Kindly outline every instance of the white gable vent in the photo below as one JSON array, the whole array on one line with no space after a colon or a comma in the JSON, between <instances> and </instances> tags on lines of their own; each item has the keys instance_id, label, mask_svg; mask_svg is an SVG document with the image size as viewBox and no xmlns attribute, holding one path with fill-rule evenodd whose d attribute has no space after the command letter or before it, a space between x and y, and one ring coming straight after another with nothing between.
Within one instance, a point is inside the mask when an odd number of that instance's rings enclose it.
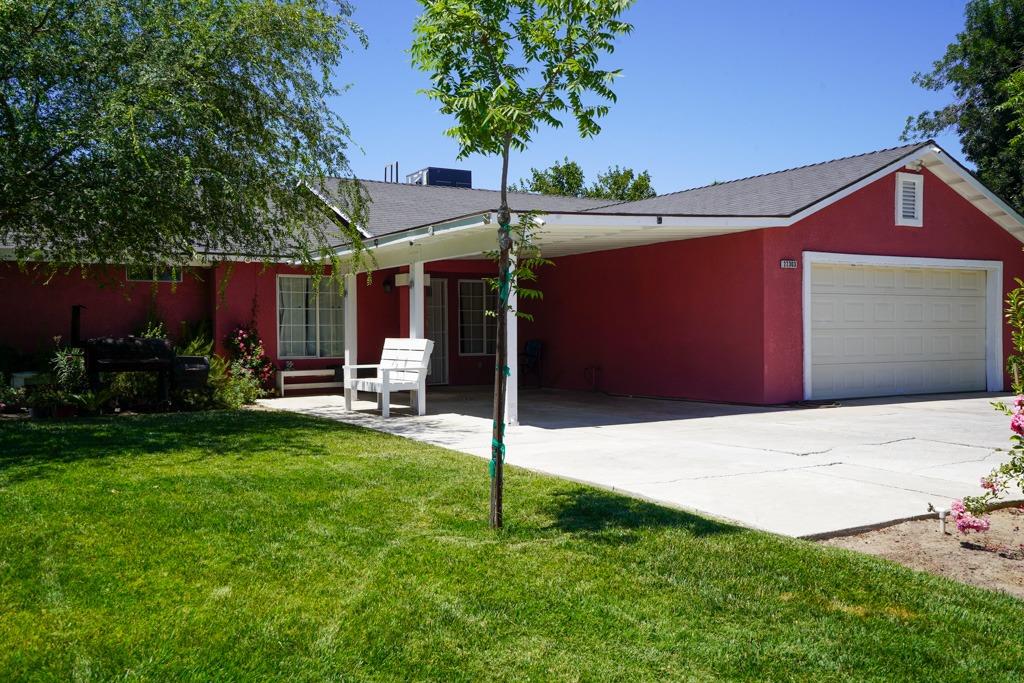
<instances>
[{"instance_id":1,"label":"white gable vent","mask_svg":"<svg viewBox=\"0 0 1024 683\"><path fill-rule=\"evenodd\" d=\"M896 173L896 202L895 211L896 225L903 226L921 227L923 223L923 183L924 179L922 175L906 173Z\"/></svg>"}]
</instances>

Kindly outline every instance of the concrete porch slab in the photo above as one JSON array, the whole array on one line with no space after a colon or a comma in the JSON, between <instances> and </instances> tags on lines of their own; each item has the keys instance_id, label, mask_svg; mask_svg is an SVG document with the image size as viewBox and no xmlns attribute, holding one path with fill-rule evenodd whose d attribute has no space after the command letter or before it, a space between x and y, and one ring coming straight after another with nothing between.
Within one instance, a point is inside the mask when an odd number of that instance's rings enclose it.
<instances>
[{"instance_id":1,"label":"concrete porch slab","mask_svg":"<svg viewBox=\"0 0 1024 683\"><path fill-rule=\"evenodd\" d=\"M978 480L998 464L1008 443L1008 420L990 407L996 395L980 394L847 401L833 408L741 406L614 397L595 394L523 389L520 393L520 425L507 429L508 463L789 536L827 535L927 514L928 504L947 508L952 499L980 492ZM490 392L485 389L433 389L428 395L428 415L416 416L398 404L387 421L379 416L372 401L357 401L354 412L345 412L341 396L290 397L260 401L264 406L334 419L488 458L490 439Z\"/></svg>"}]
</instances>

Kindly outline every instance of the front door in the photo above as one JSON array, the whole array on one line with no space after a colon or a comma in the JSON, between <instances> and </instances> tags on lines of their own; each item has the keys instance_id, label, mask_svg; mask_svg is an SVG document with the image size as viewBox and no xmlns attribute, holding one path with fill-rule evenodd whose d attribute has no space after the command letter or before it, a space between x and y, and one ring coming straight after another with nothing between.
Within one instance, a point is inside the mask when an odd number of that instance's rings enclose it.
<instances>
[{"instance_id":1,"label":"front door","mask_svg":"<svg viewBox=\"0 0 1024 683\"><path fill-rule=\"evenodd\" d=\"M430 360L430 368L426 382L433 385L449 383L448 365L448 292L446 279L431 277L430 284L427 293L427 326L426 335L434 344Z\"/></svg>"}]
</instances>

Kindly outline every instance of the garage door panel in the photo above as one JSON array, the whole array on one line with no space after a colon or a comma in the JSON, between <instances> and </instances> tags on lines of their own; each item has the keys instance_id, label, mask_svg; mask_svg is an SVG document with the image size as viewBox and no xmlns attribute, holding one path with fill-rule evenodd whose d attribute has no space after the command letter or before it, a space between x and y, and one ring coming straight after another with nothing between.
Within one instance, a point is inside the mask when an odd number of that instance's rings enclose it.
<instances>
[{"instance_id":1,"label":"garage door panel","mask_svg":"<svg viewBox=\"0 0 1024 683\"><path fill-rule=\"evenodd\" d=\"M985 271L949 269L870 267L834 264L811 267L810 317L811 395L816 398L829 398L981 390L986 389L986 296L987 284Z\"/></svg>"},{"instance_id":2,"label":"garage door panel","mask_svg":"<svg viewBox=\"0 0 1024 683\"><path fill-rule=\"evenodd\" d=\"M936 295L985 296L986 272L955 269L932 269L837 265L813 265L811 283L814 290L820 292L874 294L887 293L898 293L912 296L917 295L931 296Z\"/></svg>"},{"instance_id":3,"label":"garage door panel","mask_svg":"<svg viewBox=\"0 0 1024 683\"><path fill-rule=\"evenodd\" d=\"M982 391L986 389L984 360L970 361L946 361L911 363L850 364L816 367L812 379L812 396L819 399L861 397L903 394L970 391Z\"/></svg>"},{"instance_id":4,"label":"garage door panel","mask_svg":"<svg viewBox=\"0 0 1024 683\"><path fill-rule=\"evenodd\" d=\"M812 363L817 364L845 364L869 362L888 362L948 360L986 360L986 338L983 330L942 330L924 331L913 329L891 330L840 330L829 332L816 332L812 338Z\"/></svg>"},{"instance_id":5,"label":"garage door panel","mask_svg":"<svg viewBox=\"0 0 1024 683\"><path fill-rule=\"evenodd\" d=\"M877 328L891 327L898 328L919 326L925 328L947 327L952 328L973 327L984 330L986 315L986 300L984 296L956 297L890 295L826 294L814 293L811 299L811 318L815 329L833 329L870 327Z\"/></svg>"}]
</instances>

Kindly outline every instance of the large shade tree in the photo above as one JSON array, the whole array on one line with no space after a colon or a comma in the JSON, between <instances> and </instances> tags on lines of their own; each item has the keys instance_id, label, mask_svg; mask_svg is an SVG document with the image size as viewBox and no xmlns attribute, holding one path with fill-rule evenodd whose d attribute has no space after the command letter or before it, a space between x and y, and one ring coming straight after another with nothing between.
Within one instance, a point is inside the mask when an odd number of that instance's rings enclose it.
<instances>
[{"instance_id":1,"label":"large shade tree","mask_svg":"<svg viewBox=\"0 0 1024 683\"><path fill-rule=\"evenodd\" d=\"M354 225L362 219L364 206L356 183L343 183L333 200L351 220L325 221L324 204L316 194L325 190L325 177L351 175L346 152L348 129L326 102L339 92L330 81L350 39L364 40L347 2L324 0L51 0L45 2L0 2L0 244L15 248L20 258L68 265L100 263L183 264L200 257L202 252L242 254L255 257L287 254L313 263L343 240L360 245Z\"/></svg>"},{"instance_id":2,"label":"large shade tree","mask_svg":"<svg viewBox=\"0 0 1024 683\"><path fill-rule=\"evenodd\" d=\"M965 28L947 48L943 57L934 63L931 71L915 74L914 81L924 88L939 92L952 91L952 101L940 109L924 112L908 120L904 135L907 139L930 138L952 127L958 132L964 153L976 166L981 181L1020 210L1024 210L1024 144L1014 144L1012 140L1021 134L1020 120L1024 111L1014 97L1024 86L1020 73L1024 68L1024 0L970 0L965 8Z\"/></svg>"},{"instance_id":3,"label":"large shade tree","mask_svg":"<svg viewBox=\"0 0 1024 683\"><path fill-rule=\"evenodd\" d=\"M501 164L500 206L497 217L497 339L492 436L490 526L502 527L505 395L508 375L507 321L509 294L528 273L512 267L513 247L512 210L508 200L508 170L510 153L526 149L542 124L560 128L563 114L573 118L580 136L591 137L600 131L598 120L609 112L608 102L616 100L611 85L619 71L600 68L600 56L613 51L616 38L630 32L632 27L620 18L633 0L419 0L424 10L415 23L415 36L411 51L414 64L431 75L431 87L424 92L439 103L441 112L454 118L455 124L446 132L458 142L461 157L477 154L498 156Z\"/></svg>"}]
</instances>

